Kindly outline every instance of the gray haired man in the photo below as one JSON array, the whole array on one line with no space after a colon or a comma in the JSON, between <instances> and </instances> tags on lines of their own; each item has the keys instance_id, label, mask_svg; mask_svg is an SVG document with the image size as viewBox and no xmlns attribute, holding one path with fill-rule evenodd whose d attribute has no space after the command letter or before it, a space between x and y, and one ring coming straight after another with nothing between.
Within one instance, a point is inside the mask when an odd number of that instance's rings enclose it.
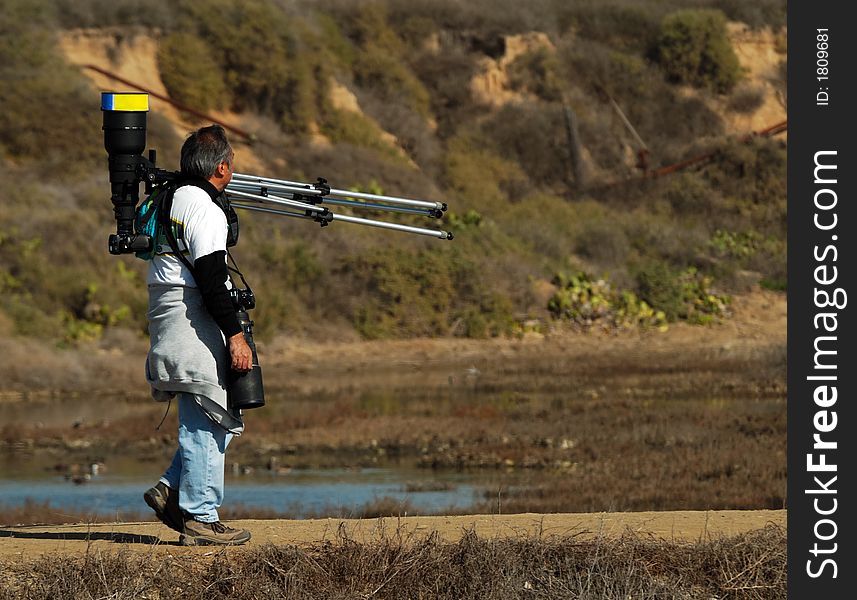
<instances>
[{"instance_id":1,"label":"gray haired man","mask_svg":"<svg viewBox=\"0 0 857 600\"><path fill-rule=\"evenodd\" d=\"M222 545L243 544L251 538L248 531L228 527L221 523L217 511L223 500L225 451L231 439L243 431L242 416L228 409L226 388L230 369L244 373L252 368L252 352L245 339L230 297L230 287L226 259L228 219L217 199L232 178L234 154L222 127L214 125L192 132L181 149L181 181L174 193L169 216L177 248L172 248L170 244L158 246L148 272L150 349L146 363L146 375L155 399L165 401L178 395L179 421L178 448L169 467L154 487L146 491L144 499L161 521L181 534L180 542L185 545Z\"/></svg>"}]
</instances>

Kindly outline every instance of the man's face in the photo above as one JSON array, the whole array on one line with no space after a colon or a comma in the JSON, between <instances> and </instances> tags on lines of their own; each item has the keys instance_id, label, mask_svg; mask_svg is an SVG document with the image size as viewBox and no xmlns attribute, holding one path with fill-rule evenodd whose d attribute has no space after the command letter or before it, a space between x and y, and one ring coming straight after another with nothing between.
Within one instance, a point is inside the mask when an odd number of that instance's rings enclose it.
<instances>
[{"instance_id":1,"label":"man's face","mask_svg":"<svg viewBox=\"0 0 857 600\"><path fill-rule=\"evenodd\" d=\"M229 184L232 178L234 171L234 160L235 156L233 150L231 150L227 161L224 162L225 171L224 176L225 181L224 186Z\"/></svg>"}]
</instances>

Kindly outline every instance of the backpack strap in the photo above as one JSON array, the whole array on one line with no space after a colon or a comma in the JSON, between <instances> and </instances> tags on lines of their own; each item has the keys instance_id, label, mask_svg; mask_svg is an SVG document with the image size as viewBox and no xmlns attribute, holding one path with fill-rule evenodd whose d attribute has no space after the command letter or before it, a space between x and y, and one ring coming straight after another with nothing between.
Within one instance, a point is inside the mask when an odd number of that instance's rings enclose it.
<instances>
[{"instance_id":1,"label":"backpack strap","mask_svg":"<svg viewBox=\"0 0 857 600\"><path fill-rule=\"evenodd\" d=\"M246 289L251 290L228 248L237 244L238 228L237 215L223 192L217 196L212 196L209 190L194 180L181 182L172 183L165 189L158 214L167 241L173 252L186 267L195 278L194 270L190 262L179 249L178 244L173 228L170 215L175 191L183 185L197 185L209 193L214 203L224 211L229 226L226 252L228 258L234 266L227 266L229 271L235 272L240 278Z\"/></svg>"},{"instance_id":2,"label":"backpack strap","mask_svg":"<svg viewBox=\"0 0 857 600\"><path fill-rule=\"evenodd\" d=\"M188 269L192 276L194 272L193 267L190 262L179 249L177 240L174 232L170 215L173 201L173 197L178 185L171 183L164 192L164 197L162 198L161 205L158 215L168 243L173 252Z\"/></svg>"}]
</instances>

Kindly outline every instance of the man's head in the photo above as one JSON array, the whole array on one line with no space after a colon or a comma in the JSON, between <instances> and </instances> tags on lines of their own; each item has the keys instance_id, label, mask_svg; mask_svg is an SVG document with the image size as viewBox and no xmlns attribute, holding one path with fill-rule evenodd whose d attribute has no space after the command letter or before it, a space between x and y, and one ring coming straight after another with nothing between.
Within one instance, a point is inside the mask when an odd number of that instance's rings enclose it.
<instances>
[{"instance_id":1,"label":"man's head","mask_svg":"<svg viewBox=\"0 0 857 600\"><path fill-rule=\"evenodd\" d=\"M211 125L192 132L184 143L181 150L181 172L187 176L198 177L208 181L221 191L228 185L232 177L232 168L234 153L229 143L224 128L218 125Z\"/></svg>"}]
</instances>

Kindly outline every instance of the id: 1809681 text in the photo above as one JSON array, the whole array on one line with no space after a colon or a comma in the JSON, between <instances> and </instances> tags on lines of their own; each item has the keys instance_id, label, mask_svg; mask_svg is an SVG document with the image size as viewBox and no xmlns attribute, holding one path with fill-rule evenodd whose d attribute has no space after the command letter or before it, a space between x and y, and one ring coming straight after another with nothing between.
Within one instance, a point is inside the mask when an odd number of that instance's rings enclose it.
<instances>
[{"instance_id":1,"label":"id: 1809681 text","mask_svg":"<svg viewBox=\"0 0 857 600\"><path fill-rule=\"evenodd\" d=\"M830 55L829 52L829 34L827 28L818 28L816 31L816 77L818 84L818 89L816 93L816 106L828 106L830 101L829 70Z\"/></svg>"}]
</instances>

